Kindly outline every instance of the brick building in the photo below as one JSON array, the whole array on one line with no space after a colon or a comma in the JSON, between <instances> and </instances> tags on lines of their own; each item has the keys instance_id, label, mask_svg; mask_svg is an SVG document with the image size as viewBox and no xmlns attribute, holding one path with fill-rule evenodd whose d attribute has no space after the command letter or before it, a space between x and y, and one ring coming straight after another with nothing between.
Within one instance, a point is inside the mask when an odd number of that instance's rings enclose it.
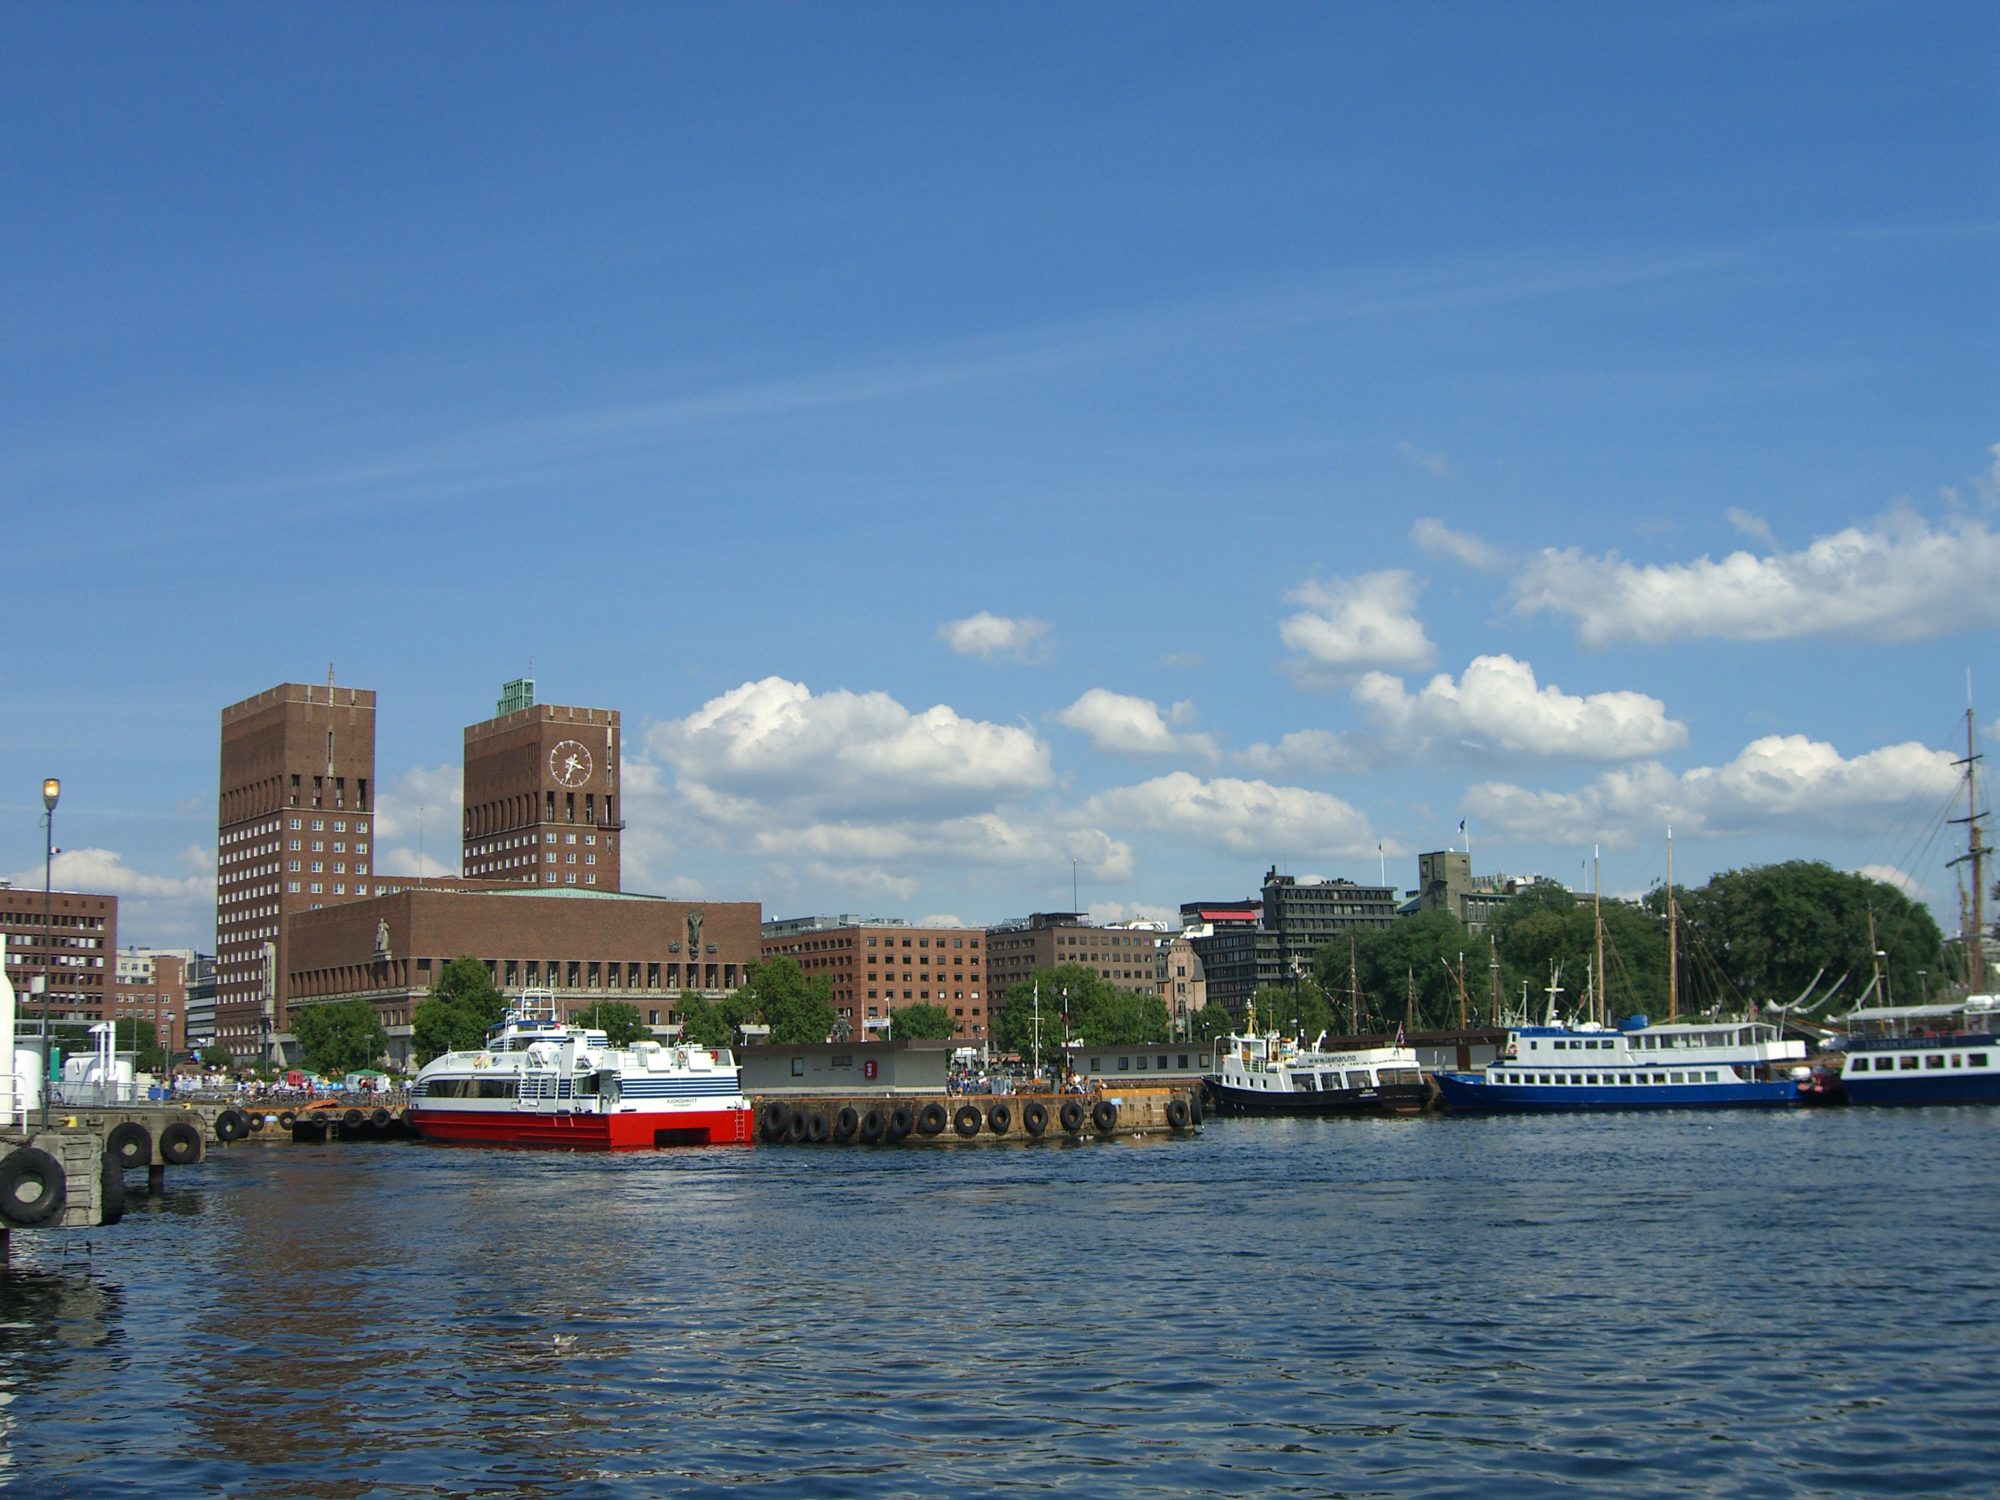
<instances>
[{"instance_id":1,"label":"brick building","mask_svg":"<svg viewBox=\"0 0 2000 1500\"><path fill-rule=\"evenodd\" d=\"M912 926L890 919L863 920L846 916L779 920L765 925L762 945L765 956L793 956L808 976L823 975L830 980L837 1021L844 1021L855 1041L894 1035L893 1011L908 1004L929 1003L943 1007L954 1019L954 1038L968 1044L982 1043L987 1035L987 991L983 930Z\"/></svg>"},{"instance_id":2,"label":"brick building","mask_svg":"<svg viewBox=\"0 0 2000 1500\"><path fill-rule=\"evenodd\" d=\"M37 978L47 983L47 1013L51 1021L96 1022L106 1019L114 985L118 905L117 897L55 890L45 895L44 890L0 886L0 929L6 935L6 971L15 988L23 1030L38 1023L43 1012L43 996L31 992Z\"/></svg>"},{"instance_id":3,"label":"brick building","mask_svg":"<svg viewBox=\"0 0 2000 1500\"><path fill-rule=\"evenodd\" d=\"M1082 913L1036 913L1023 920L994 927L988 931L989 988L999 1004L1012 986L1030 980L1037 971L1077 963L1089 967L1118 989L1165 997L1167 977L1163 968L1168 935L1147 926L1099 926L1088 923Z\"/></svg>"},{"instance_id":4,"label":"brick building","mask_svg":"<svg viewBox=\"0 0 2000 1500\"><path fill-rule=\"evenodd\" d=\"M620 716L617 710L534 704L534 682L522 678L504 685L496 716L464 730L462 872L467 877L526 885L620 891L620 862L623 822L618 813L620 761Z\"/></svg>"},{"instance_id":5,"label":"brick building","mask_svg":"<svg viewBox=\"0 0 2000 1500\"><path fill-rule=\"evenodd\" d=\"M181 953L134 947L117 952L112 1003L107 1019L144 1021L152 1024L157 1043L170 1052L185 1051L188 992L188 963Z\"/></svg>"},{"instance_id":6,"label":"brick building","mask_svg":"<svg viewBox=\"0 0 2000 1500\"><path fill-rule=\"evenodd\" d=\"M375 692L326 685L284 684L222 709L219 774L214 1035L238 1060L266 1059L286 1025L282 978L287 972L287 923L295 914L371 895L374 796Z\"/></svg>"},{"instance_id":7,"label":"brick building","mask_svg":"<svg viewBox=\"0 0 2000 1500\"><path fill-rule=\"evenodd\" d=\"M300 913L290 920L286 984L293 1008L360 998L374 1005L390 1037L391 1061L408 1067L413 1014L448 962L469 955L483 962L497 987L511 995L525 988L552 988L565 1018L604 1000L631 1004L649 1027L674 1025L679 994L690 988L713 1000L740 988L750 965L760 957L761 906L754 902L704 902L582 890L451 890L413 885L379 897Z\"/></svg>"}]
</instances>

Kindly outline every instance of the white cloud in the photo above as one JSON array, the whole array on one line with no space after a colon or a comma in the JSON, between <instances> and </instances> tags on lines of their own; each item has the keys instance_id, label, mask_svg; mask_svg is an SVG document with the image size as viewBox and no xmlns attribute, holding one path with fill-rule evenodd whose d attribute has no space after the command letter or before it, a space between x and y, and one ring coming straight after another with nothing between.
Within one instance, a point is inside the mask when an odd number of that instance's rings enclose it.
<instances>
[{"instance_id":1,"label":"white cloud","mask_svg":"<svg viewBox=\"0 0 2000 1500\"><path fill-rule=\"evenodd\" d=\"M1576 793L1533 791L1503 782L1472 787L1464 804L1478 823L1508 837L1535 843L1601 842L1614 847L1656 837L1670 825L1677 835L1720 836L1785 829L1810 833L1836 824L1846 830L1894 827L1913 797L1948 798L1959 782L1951 754L1914 743L1895 744L1846 760L1832 746L1797 735L1760 737L1725 765L1675 773L1655 761L1607 772Z\"/></svg>"},{"instance_id":2,"label":"white cloud","mask_svg":"<svg viewBox=\"0 0 2000 1500\"><path fill-rule=\"evenodd\" d=\"M1855 873L1893 887L1915 901L1923 902L1929 899L1930 893L1909 873L1896 867L1878 864L1869 864L1861 867Z\"/></svg>"},{"instance_id":3,"label":"white cloud","mask_svg":"<svg viewBox=\"0 0 2000 1500\"><path fill-rule=\"evenodd\" d=\"M1730 507L1726 512L1726 518L1731 526L1744 534L1773 547L1777 546L1777 538L1768 524L1762 517L1739 507Z\"/></svg>"},{"instance_id":4,"label":"white cloud","mask_svg":"<svg viewBox=\"0 0 2000 1500\"><path fill-rule=\"evenodd\" d=\"M1266 743L1253 744L1234 758L1243 768L1267 776L1322 775L1366 770L1366 758L1353 736L1322 730L1312 729L1287 733L1274 745Z\"/></svg>"},{"instance_id":5,"label":"white cloud","mask_svg":"<svg viewBox=\"0 0 2000 1500\"><path fill-rule=\"evenodd\" d=\"M1343 800L1323 792L1253 780L1227 778L1203 779L1186 772L1177 772L1133 786L1111 790L1088 799L1081 812L1092 821L1131 824L1228 854L1258 859L1374 853L1377 842L1364 816Z\"/></svg>"},{"instance_id":6,"label":"white cloud","mask_svg":"<svg viewBox=\"0 0 2000 1500\"><path fill-rule=\"evenodd\" d=\"M1092 688L1055 716L1057 721L1088 736L1095 750L1139 756L1185 754L1213 763L1218 753L1211 737L1205 734L1175 732L1154 702L1100 688ZM1175 724L1191 723L1195 715L1191 702L1175 703L1169 713Z\"/></svg>"},{"instance_id":7,"label":"white cloud","mask_svg":"<svg viewBox=\"0 0 2000 1500\"><path fill-rule=\"evenodd\" d=\"M672 764L677 791L717 822L764 820L780 808L814 819L963 812L1045 787L1053 781L1049 750L1030 730L966 719L942 704L914 714L881 691L861 694L841 690L815 695L805 685L771 677L743 685L707 702L691 716L652 727L643 741L648 754Z\"/></svg>"},{"instance_id":8,"label":"white cloud","mask_svg":"<svg viewBox=\"0 0 2000 1500\"><path fill-rule=\"evenodd\" d=\"M1397 453L1413 466L1440 479L1451 478L1452 469L1448 458L1443 454L1426 450L1409 441L1402 441L1397 444Z\"/></svg>"},{"instance_id":9,"label":"white cloud","mask_svg":"<svg viewBox=\"0 0 2000 1500\"><path fill-rule=\"evenodd\" d=\"M374 868L378 874L429 877L459 875L462 843L462 770L458 766L413 767L394 781L379 787L374 824L375 845Z\"/></svg>"},{"instance_id":10,"label":"white cloud","mask_svg":"<svg viewBox=\"0 0 2000 1500\"><path fill-rule=\"evenodd\" d=\"M966 618L947 622L937 627L936 636L957 654L991 660L1000 657L1026 659L1031 649L1047 635L1052 627L1048 621L1030 617L1013 619L982 611Z\"/></svg>"},{"instance_id":11,"label":"white cloud","mask_svg":"<svg viewBox=\"0 0 2000 1500\"><path fill-rule=\"evenodd\" d=\"M1685 743L1686 726L1667 717L1661 701L1632 691L1611 691L1580 697L1537 684L1532 665L1505 655L1475 657L1458 682L1440 673L1413 696L1397 678L1385 673L1368 673L1354 689L1353 697L1396 734L1419 742L1415 748L1456 747L1475 752L1494 751L1556 759L1622 760L1661 753Z\"/></svg>"},{"instance_id":12,"label":"white cloud","mask_svg":"<svg viewBox=\"0 0 2000 1500\"><path fill-rule=\"evenodd\" d=\"M1583 642L1594 647L1627 641L1651 644L1705 637L1746 640L1776 640L1835 633L1865 634L1877 639L1912 640L2000 626L2000 593L1992 582L2000 573L2000 536L1984 518L1962 513L1933 524L1909 510L1897 510L1871 523L1817 538L1803 551L1757 556L1739 550L1718 561L1705 556L1692 563L1640 566L1612 554L1593 558L1575 550L1546 550L1519 573L1513 589L1515 607L1524 614L1545 611L1574 618Z\"/></svg>"},{"instance_id":13,"label":"white cloud","mask_svg":"<svg viewBox=\"0 0 2000 1500\"><path fill-rule=\"evenodd\" d=\"M1505 565L1506 555L1503 550L1473 535L1454 530L1435 518L1426 517L1414 522L1410 534L1413 541L1420 549L1430 554L1449 558L1475 570L1485 572L1494 571Z\"/></svg>"},{"instance_id":14,"label":"white cloud","mask_svg":"<svg viewBox=\"0 0 2000 1500\"><path fill-rule=\"evenodd\" d=\"M213 875L203 873L187 876L160 875L129 867L120 853L104 848L59 849L48 866L47 879L54 890L117 896L122 899L153 898L172 900L205 899L213 903ZM40 891L44 885L44 864L40 862L13 875L10 882L18 889Z\"/></svg>"},{"instance_id":15,"label":"white cloud","mask_svg":"<svg viewBox=\"0 0 2000 1500\"><path fill-rule=\"evenodd\" d=\"M1307 583L1286 596L1288 602L1306 605L1306 609L1284 619L1279 632L1283 643L1304 658L1292 664L1295 675L1308 685L1320 685L1375 668L1410 670L1430 664L1435 651L1414 611L1416 586L1409 572L1391 569L1350 579Z\"/></svg>"}]
</instances>

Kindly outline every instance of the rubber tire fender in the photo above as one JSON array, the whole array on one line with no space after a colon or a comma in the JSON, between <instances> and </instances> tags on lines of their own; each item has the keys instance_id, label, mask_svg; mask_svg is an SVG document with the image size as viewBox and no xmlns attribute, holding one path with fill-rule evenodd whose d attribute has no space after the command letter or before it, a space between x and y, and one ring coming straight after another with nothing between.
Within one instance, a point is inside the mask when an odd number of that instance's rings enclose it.
<instances>
[{"instance_id":1,"label":"rubber tire fender","mask_svg":"<svg viewBox=\"0 0 2000 1500\"><path fill-rule=\"evenodd\" d=\"M914 1127L915 1120L914 1113L907 1104L898 1104L892 1109L886 1134L886 1139L898 1142L906 1138Z\"/></svg>"},{"instance_id":2,"label":"rubber tire fender","mask_svg":"<svg viewBox=\"0 0 2000 1500\"><path fill-rule=\"evenodd\" d=\"M115 1162L119 1171L152 1164L153 1138L145 1126L135 1121L127 1120L113 1127L106 1137L105 1158L108 1162Z\"/></svg>"},{"instance_id":3,"label":"rubber tire fender","mask_svg":"<svg viewBox=\"0 0 2000 1500\"><path fill-rule=\"evenodd\" d=\"M366 1118L361 1110L357 1108L349 1108L343 1113L341 1122L344 1128L349 1130L358 1129L364 1122Z\"/></svg>"},{"instance_id":4,"label":"rubber tire fender","mask_svg":"<svg viewBox=\"0 0 2000 1500\"><path fill-rule=\"evenodd\" d=\"M1023 1107L1022 1116L1023 1128L1030 1137L1041 1137L1046 1130L1049 1119L1047 1106L1038 1100L1032 1100Z\"/></svg>"},{"instance_id":5,"label":"rubber tire fender","mask_svg":"<svg viewBox=\"0 0 2000 1500\"><path fill-rule=\"evenodd\" d=\"M807 1113L804 1130L804 1139L811 1143L822 1143L827 1140L829 1132L829 1123L823 1110L815 1109Z\"/></svg>"},{"instance_id":6,"label":"rubber tire fender","mask_svg":"<svg viewBox=\"0 0 2000 1500\"><path fill-rule=\"evenodd\" d=\"M1101 1099L1093 1106L1091 1117L1093 1126L1100 1135L1109 1135L1116 1126L1119 1113L1118 1105L1108 1099Z\"/></svg>"},{"instance_id":7,"label":"rubber tire fender","mask_svg":"<svg viewBox=\"0 0 2000 1500\"><path fill-rule=\"evenodd\" d=\"M1199 1126L1203 1124L1207 1108L1207 1086L1205 1082L1192 1096L1189 1111L1191 1124Z\"/></svg>"},{"instance_id":8,"label":"rubber tire fender","mask_svg":"<svg viewBox=\"0 0 2000 1500\"><path fill-rule=\"evenodd\" d=\"M240 1110L230 1107L223 1110L215 1119L213 1128L217 1140L226 1143L241 1139L249 1133L248 1119Z\"/></svg>"},{"instance_id":9,"label":"rubber tire fender","mask_svg":"<svg viewBox=\"0 0 2000 1500\"><path fill-rule=\"evenodd\" d=\"M781 1103L774 1101L765 1104L760 1113L760 1130L766 1141L777 1141L783 1138L790 1125L790 1109Z\"/></svg>"},{"instance_id":10,"label":"rubber tire fender","mask_svg":"<svg viewBox=\"0 0 2000 1500\"><path fill-rule=\"evenodd\" d=\"M1185 1129L1190 1122L1190 1109L1187 1099L1176 1097L1168 1102L1165 1113L1166 1121L1170 1129L1177 1130Z\"/></svg>"},{"instance_id":11,"label":"rubber tire fender","mask_svg":"<svg viewBox=\"0 0 2000 1500\"><path fill-rule=\"evenodd\" d=\"M288 1109L280 1112L277 1118L277 1122L280 1128L290 1131L293 1127L297 1118L295 1112Z\"/></svg>"},{"instance_id":12,"label":"rubber tire fender","mask_svg":"<svg viewBox=\"0 0 2000 1500\"><path fill-rule=\"evenodd\" d=\"M956 1112L953 1119L953 1128L956 1134L962 1138L970 1138L977 1135L983 1123L983 1114L976 1105L967 1104L960 1107Z\"/></svg>"},{"instance_id":13,"label":"rubber tire fender","mask_svg":"<svg viewBox=\"0 0 2000 1500\"><path fill-rule=\"evenodd\" d=\"M248 1131L252 1134L260 1132L266 1127L267 1117L262 1111L250 1114L247 1118Z\"/></svg>"},{"instance_id":14,"label":"rubber tire fender","mask_svg":"<svg viewBox=\"0 0 2000 1500\"><path fill-rule=\"evenodd\" d=\"M199 1130L188 1121L180 1120L171 1123L164 1127L159 1136L158 1151L163 1162L173 1165L185 1165L199 1162L202 1158L203 1138Z\"/></svg>"},{"instance_id":15,"label":"rubber tire fender","mask_svg":"<svg viewBox=\"0 0 2000 1500\"><path fill-rule=\"evenodd\" d=\"M947 1114L944 1106L936 1101L931 1101L923 1106L917 1117L916 1128L918 1132L928 1137L934 1137L942 1132L947 1122Z\"/></svg>"},{"instance_id":16,"label":"rubber tire fender","mask_svg":"<svg viewBox=\"0 0 2000 1500\"><path fill-rule=\"evenodd\" d=\"M831 1131L832 1137L836 1142L845 1143L854 1138L860 1125L861 1118L859 1113L851 1104L842 1107L835 1116Z\"/></svg>"},{"instance_id":17,"label":"rubber tire fender","mask_svg":"<svg viewBox=\"0 0 2000 1500\"><path fill-rule=\"evenodd\" d=\"M858 1129L859 1140L866 1144L874 1144L882 1140L888 1121L881 1110L872 1108L861 1117Z\"/></svg>"},{"instance_id":18,"label":"rubber tire fender","mask_svg":"<svg viewBox=\"0 0 2000 1500\"><path fill-rule=\"evenodd\" d=\"M1081 1132L1085 1116L1084 1106L1078 1101L1073 1099L1065 1102L1061 1107L1059 1116L1062 1129L1066 1134L1075 1135Z\"/></svg>"},{"instance_id":19,"label":"rubber tire fender","mask_svg":"<svg viewBox=\"0 0 2000 1500\"><path fill-rule=\"evenodd\" d=\"M41 1225L60 1215L66 1204L66 1174L60 1162L49 1153L33 1146L24 1146L8 1154L0 1163L0 1221L15 1227L31 1227ZM23 1197L23 1188L31 1188L32 1196Z\"/></svg>"},{"instance_id":20,"label":"rubber tire fender","mask_svg":"<svg viewBox=\"0 0 2000 1500\"><path fill-rule=\"evenodd\" d=\"M787 1142L796 1143L806 1140L809 1121L807 1113L803 1108L795 1107L789 1113L787 1129L784 1138Z\"/></svg>"},{"instance_id":21,"label":"rubber tire fender","mask_svg":"<svg viewBox=\"0 0 2000 1500\"><path fill-rule=\"evenodd\" d=\"M1009 1106L1004 1103L996 1103L989 1108L986 1115L986 1126L989 1132L996 1136L1005 1136L1010 1131L1012 1124L1012 1112Z\"/></svg>"},{"instance_id":22,"label":"rubber tire fender","mask_svg":"<svg viewBox=\"0 0 2000 1500\"><path fill-rule=\"evenodd\" d=\"M371 1125L378 1130L387 1128L391 1122L392 1117L390 1111L383 1107L377 1107L371 1112L370 1119Z\"/></svg>"}]
</instances>

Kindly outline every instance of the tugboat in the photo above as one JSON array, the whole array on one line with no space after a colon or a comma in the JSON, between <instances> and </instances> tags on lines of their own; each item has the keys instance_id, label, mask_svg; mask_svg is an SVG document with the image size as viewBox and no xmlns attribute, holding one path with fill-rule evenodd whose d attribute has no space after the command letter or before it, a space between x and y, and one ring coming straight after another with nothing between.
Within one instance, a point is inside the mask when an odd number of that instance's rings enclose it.
<instances>
[{"instance_id":1,"label":"tugboat","mask_svg":"<svg viewBox=\"0 0 2000 1500\"><path fill-rule=\"evenodd\" d=\"M560 1022L552 990L527 990L520 995L502 1021L489 1030L484 1048L444 1054L422 1067L410 1089L406 1120L421 1138L440 1142L581 1150L635 1150L677 1145L750 1144L755 1122L731 1051L644 1041L627 1048L611 1048L605 1031Z\"/></svg>"},{"instance_id":2,"label":"tugboat","mask_svg":"<svg viewBox=\"0 0 2000 1500\"><path fill-rule=\"evenodd\" d=\"M1234 1034L1218 1041L1218 1071L1203 1080L1207 1097L1220 1114L1314 1116L1370 1115L1421 1111L1429 1099L1418 1058L1399 1030L1393 1043L1333 1051L1304 1049L1272 1033Z\"/></svg>"}]
</instances>

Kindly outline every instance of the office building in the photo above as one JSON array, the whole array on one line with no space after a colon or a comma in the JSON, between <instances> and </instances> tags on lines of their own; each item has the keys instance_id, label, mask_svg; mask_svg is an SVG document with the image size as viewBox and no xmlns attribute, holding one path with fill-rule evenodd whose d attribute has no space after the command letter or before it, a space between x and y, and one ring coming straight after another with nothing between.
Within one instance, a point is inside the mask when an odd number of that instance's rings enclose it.
<instances>
[{"instance_id":1,"label":"office building","mask_svg":"<svg viewBox=\"0 0 2000 1500\"><path fill-rule=\"evenodd\" d=\"M618 892L621 888L620 854L624 824L619 815L620 717L616 710L535 704L533 680L517 679L505 685L494 717L464 730L462 873L466 878L528 886Z\"/></svg>"}]
</instances>

